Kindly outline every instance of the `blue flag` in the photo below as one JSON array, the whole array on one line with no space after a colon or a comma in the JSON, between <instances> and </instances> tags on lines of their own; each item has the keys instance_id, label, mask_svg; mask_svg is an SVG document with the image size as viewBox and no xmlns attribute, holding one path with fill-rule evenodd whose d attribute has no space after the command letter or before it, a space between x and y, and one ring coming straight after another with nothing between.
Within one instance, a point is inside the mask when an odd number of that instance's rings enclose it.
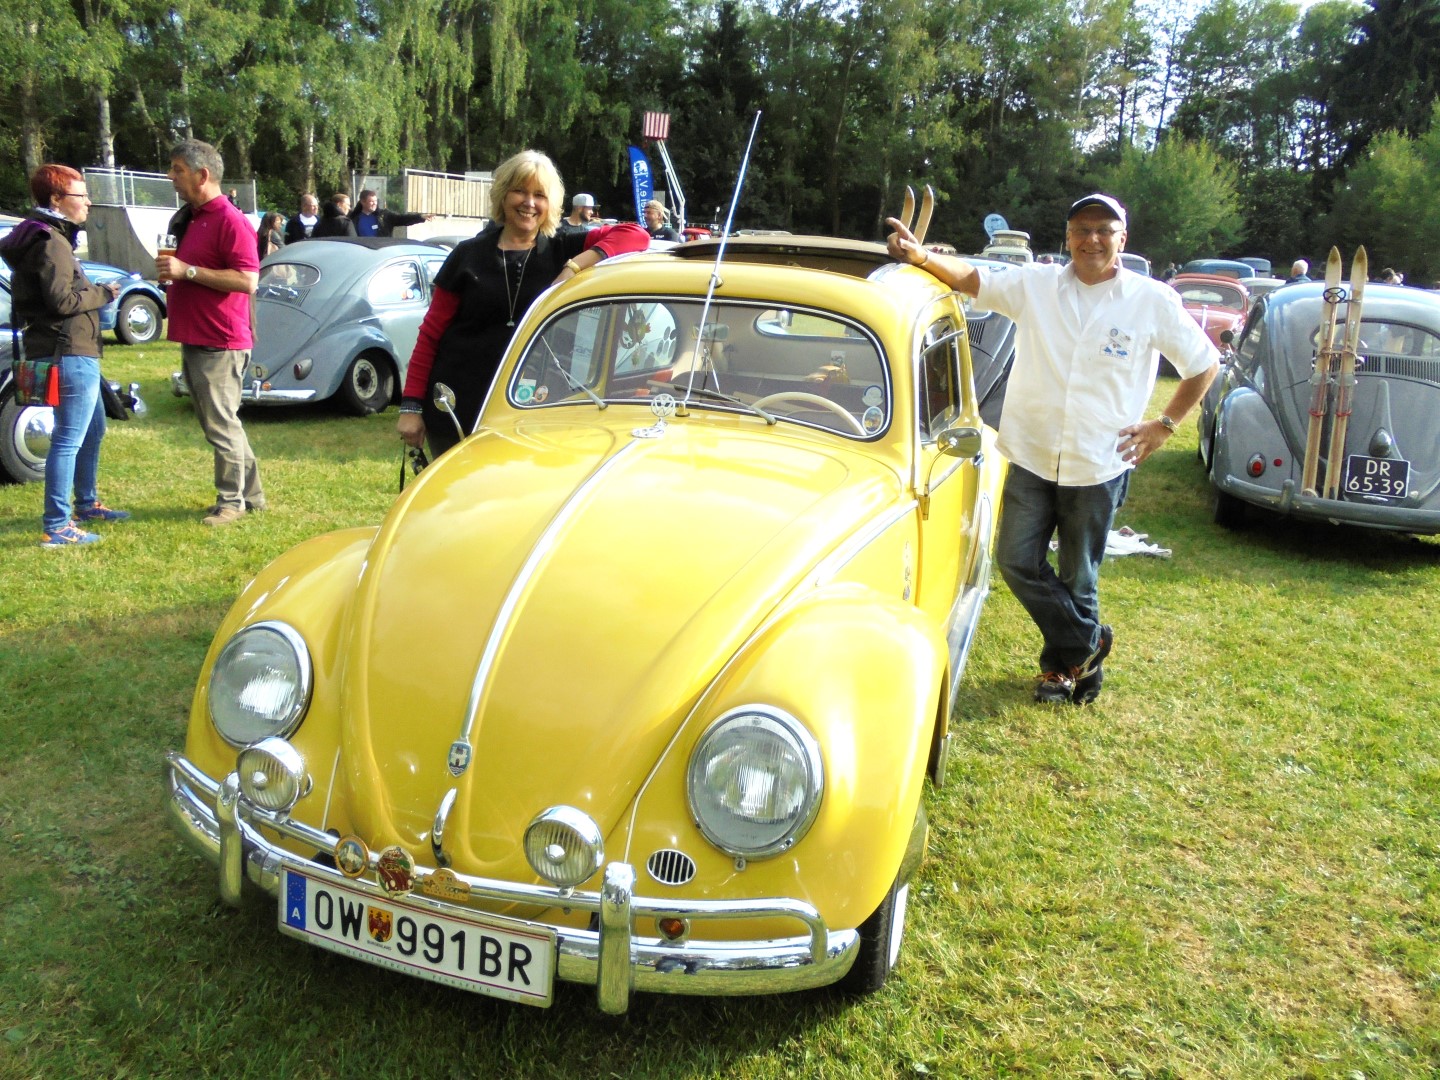
<instances>
[{"instance_id":1,"label":"blue flag","mask_svg":"<svg viewBox=\"0 0 1440 1080\"><path fill-rule=\"evenodd\" d=\"M643 223L643 206L653 198L653 180L649 161L642 150L633 145L628 147L630 160L637 221Z\"/></svg>"}]
</instances>

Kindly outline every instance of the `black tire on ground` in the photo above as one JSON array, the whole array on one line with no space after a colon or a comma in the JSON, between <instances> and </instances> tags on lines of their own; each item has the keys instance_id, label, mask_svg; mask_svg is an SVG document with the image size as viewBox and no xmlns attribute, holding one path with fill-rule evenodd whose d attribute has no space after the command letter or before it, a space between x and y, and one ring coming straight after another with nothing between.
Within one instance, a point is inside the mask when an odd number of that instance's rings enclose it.
<instances>
[{"instance_id":1,"label":"black tire on ground","mask_svg":"<svg viewBox=\"0 0 1440 1080\"><path fill-rule=\"evenodd\" d=\"M0 396L0 478L7 482L25 483L43 480L50 433L53 425L53 411L48 407L22 407L15 403L12 390L8 388Z\"/></svg>"},{"instance_id":2,"label":"black tire on ground","mask_svg":"<svg viewBox=\"0 0 1440 1080\"><path fill-rule=\"evenodd\" d=\"M162 326L162 317L159 305L152 297L136 293L126 298L119 306L115 332L119 340L126 345L148 344L160 338Z\"/></svg>"},{"instance_id":3,"label":"black tire on ground","mask_svg":"<svg viewBox=\"0 0 1440 1080\"><path fill-rule=\"evenodd\" d=\"M378 351L366 351L351 362L337 394L339 401L346 410L361 416L383 411L389 406L392 397L395 377L390 358Z\"/></svg>"},{"instance_id":4,"label":"black tire on ground","mask_svg":"<svg viewBox=\"0 0 1440 1080\"><path fill-rule=\"evenodd\" d=\"M877 909L860 927L860 940L855 963L839 983L840 989L847 994L862 995L874 993L882 987L897 962L904 930L909 888L909 883L901 884L897 878Z\"/></svg>"},{"instance_id":5,"label":"black tire on ground","mask_svg":"<svg viewBox=\"0 0 1440 1080\"><path fill-rule=\"evenodd\" d=\"M1212 474L1211 480L1213 491L1212 519L1215 523L1226 529L1240 529L1245 525L1247 513L1247 503L1223 491L1216 485Z\"/></svg>"}]
</instances>

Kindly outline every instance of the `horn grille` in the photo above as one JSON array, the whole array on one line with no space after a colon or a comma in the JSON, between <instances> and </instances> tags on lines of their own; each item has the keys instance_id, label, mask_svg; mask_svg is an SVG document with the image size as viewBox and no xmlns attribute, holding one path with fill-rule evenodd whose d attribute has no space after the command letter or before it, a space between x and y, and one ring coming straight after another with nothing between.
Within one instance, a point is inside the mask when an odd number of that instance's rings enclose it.
<instances>
[{"instance_id":1,"label":"horn grille","mask_svg":"<svg viewBox=\"0 0 1440 1080\"><path fill-rule=\"evenodd\" d=\"M673 849L660 849L650 855L646 864L647 871L654 880L662 884L673 886L683 885L692 880L696 872L696 865L693 859L681 851Z\"/></svg>"}]
</instances>

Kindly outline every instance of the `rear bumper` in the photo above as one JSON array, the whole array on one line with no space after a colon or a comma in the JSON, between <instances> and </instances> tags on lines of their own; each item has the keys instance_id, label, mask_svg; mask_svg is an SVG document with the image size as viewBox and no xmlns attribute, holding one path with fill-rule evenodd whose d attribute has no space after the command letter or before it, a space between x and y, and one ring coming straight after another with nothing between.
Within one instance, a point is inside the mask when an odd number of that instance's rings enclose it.
<instances>
[{"instance_id":1,"label":"rear bumper","mask_svg":"<svg viewBox=\"0 0 1440 1080\"><path fill-rule=\"evenodd\" d=\"M789 992L831 984L845 975L855 961L859 940L856 930L829 931L817 911L808 903L782 898L729 901L676 901L634 895L634 869L626 863L607 863L600 892L568 891L457 874L475 899L498 904L515 903L590 911L597 930L554 929L558 936L557 978L564 981L594 985L602 1012L624 1013L632 990L693 995L747 995ZM359 879L346 878L326 863L303 857L268 840L259 830L261 825L317 851L333 854L337 837L249 805L240 797L236 775L215 782L178 753L166 754L167 802L175 825L194 849L218 866L222 898L238 904L243 878L276 897L284 864L385 901L372 869ZM689 919L792 919L803 933L787 938L747 941L672 942L636 934L635 920L666 917ZM413 893L405 901L439 913L464 917L477 911L466 905ZM531 924L486 913L486 917L523 927ZM434 872L417 866L418 880Z\"/></svg>"},{"instance_id":2,"label":"rear bumper","mask_svg":"<svg viewBox=\"0 0 1440 1080\"><path fill-rule=\"evenodd\" d=\"M1309 520L1368 527L1413 534L1428 535L1440 533L1440 511L1395 505L1390 503L1370 502L1302 495L1295 480L1287 479L1279 490L1232 475L1217 475L1215 481L1220 490L1235 497L1281 514Z\"/></svg>"},{"instance_id":3,"label":"rear bumper","mask_svg":"<svg viewBox=\"0 0 1440 1080\"><path fill-rule=\"evenodd\" d=\"M264 389L261 383L252 380L243 390L242 399L244 403L273 404L298 404L318 400L319 391L312 389L294 390ZM171 374L172 393L178 397L188 397L190 394L187 380L182 372L175 372Z\"/></svg>"}]
</instances>

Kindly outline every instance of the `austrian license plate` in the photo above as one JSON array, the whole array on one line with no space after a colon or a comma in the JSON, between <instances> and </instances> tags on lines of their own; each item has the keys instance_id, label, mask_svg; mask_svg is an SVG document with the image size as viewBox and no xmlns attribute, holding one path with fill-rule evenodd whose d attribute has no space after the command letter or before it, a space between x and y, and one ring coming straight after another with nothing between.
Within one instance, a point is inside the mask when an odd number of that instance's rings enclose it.
<instances>
[{"instance_id":1,"label":"austrian license plate","mask_svg":"<svg viewBox=\"0 0 1440 1080\"><path fill-rule=\"evenodd\" d=\"M498 926L483 920L439 915L387 899L380 899L309 875L287 866L283 870L278 929L318 946L406 974L485 995L543 1007L551 1004L557 951L555 935L547 930Z\"/></svg>"},{"instance_id":2,"label":"austrian license plate","mask_svg":"<svg viewBox=\"0 0 1440 1080\"><path fill-rule=\"evenodd\" d=\"M1349 494L1374 496L1399 499L1405 496L1408 489L1409 462L1404 460L1353 455L1347 457L1346 477L1344 489Z\"/></svg>"}]
</instances>

